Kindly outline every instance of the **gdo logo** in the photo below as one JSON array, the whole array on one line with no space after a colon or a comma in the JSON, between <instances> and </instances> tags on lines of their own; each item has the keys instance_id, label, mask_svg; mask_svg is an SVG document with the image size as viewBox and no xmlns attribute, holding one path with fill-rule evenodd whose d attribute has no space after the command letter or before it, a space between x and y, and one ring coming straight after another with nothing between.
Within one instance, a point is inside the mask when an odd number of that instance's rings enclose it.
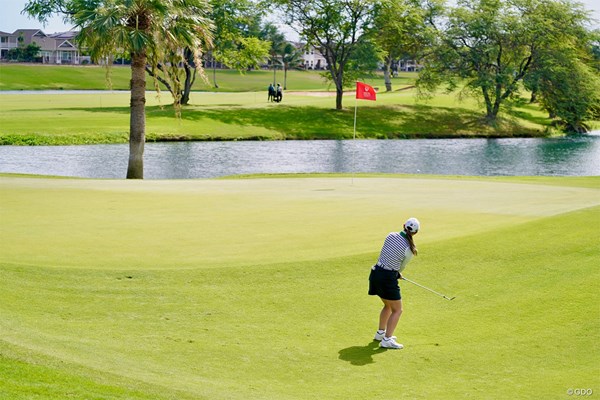
<instances>
[{"instance_id":1,"label":"gdo logo","mask_svg":"<svg viewBox=\"0 0 600 400\"><path fill-rule=\"evenodd\" d=\"M574 389L568 389L567 393L568 395L583 396L590 396L593 394L593 390L590 388L576 388Z\"/></svg>"}]
</instances>

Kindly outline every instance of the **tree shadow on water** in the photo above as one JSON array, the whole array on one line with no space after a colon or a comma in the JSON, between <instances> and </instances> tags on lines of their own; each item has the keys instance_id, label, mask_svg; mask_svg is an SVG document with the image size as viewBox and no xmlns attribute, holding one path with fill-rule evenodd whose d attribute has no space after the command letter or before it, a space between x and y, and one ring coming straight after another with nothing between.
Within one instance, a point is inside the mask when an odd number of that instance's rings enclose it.
<instances>
[{"instance_id":1,"label":"tree shadow on water","mask_svg":"<svg viewBox=\"0 0 600 400\"><path fill-rule=\"evenodd\" d=\"M339 359L350 362L352 365L361 366L374 363L373 355L384 352L387 350L378 346L380 342L374 340L365 346L354 346L343 349L339 351Z\"/></svg>"}]
</instances>

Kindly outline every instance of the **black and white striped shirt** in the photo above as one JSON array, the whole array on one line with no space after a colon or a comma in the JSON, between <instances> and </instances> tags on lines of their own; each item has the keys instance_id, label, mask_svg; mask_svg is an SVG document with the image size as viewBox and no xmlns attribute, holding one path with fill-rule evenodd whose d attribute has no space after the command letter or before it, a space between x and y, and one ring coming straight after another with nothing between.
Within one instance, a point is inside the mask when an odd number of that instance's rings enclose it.
<instances>
[{"instance_id":1,"label":"black and white striped shirt","mask_svg":"<svg viewBox=\"0 0 600 400\"><path fill-rule=\"evenodd\" d=\"M392 232L386 237L379 257L378 262L384 269L388 269L400 272L401 273L405 268L409 261L412 259L413 255L405 232Z\"/></svg>"}]
</instances>

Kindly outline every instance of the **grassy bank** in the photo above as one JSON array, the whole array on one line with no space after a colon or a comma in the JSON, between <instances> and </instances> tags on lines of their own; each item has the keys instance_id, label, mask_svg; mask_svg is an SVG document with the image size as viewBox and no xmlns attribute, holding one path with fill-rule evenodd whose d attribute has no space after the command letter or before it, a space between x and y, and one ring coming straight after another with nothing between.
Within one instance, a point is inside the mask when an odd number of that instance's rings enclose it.
<instances>
[{"instance_id":1,"label":"grassy bank","mask_svg":"<svg viewBox=\"0 0 600 400\"><path fill-rule=\"evenodd\" d=\"M0 177L1 202L0 215L0 398L197 399L361 399L395 396L418 399L511 398L566 398L569 388L595 388L599 371L598 233L600 181L596 178L573 181L569 178L479 179L392 177L358 178L303 178L128 182L124 181ZM414 286L402 284L405 308L397 333L406 348L400 351L382 351L371 341L381 303L366 294L367 275L385 236L412 215L420 217L423 228L416 238L420 253L407 268L406 276L457 298L450 303ZM391 371L397 378L382 379L382 371Z\"/></svg>"},{"instance_id":2,"label":"grassy bank","mask_svg":"<svg viewBox=\"0 0 600 400\"><path fill-rule=\"evenodd\" d=\"M181 118L176 117L169 94L164 93L159 97L149 92L147 98L147 141L184 140L227 140L336 139L353 138L354 100L353 92L345 96L345 111L334 111L335 98L328 93L295 92L287 91L282 104L268 103L264 92L224 93L193 92L189 105L183 108ZM124 143L128 140L129 124L129 94L125 92L103 92L92 94L0 94L0 144L57 144ZM414 89L379 94L377 102L360 101L358 111L357 138L471 137L531 137L548 135L548 121L543 113L534 106L526 105L512 110L501 119L496 127L487 126L481 118L483 112L477 103L471 100L458 103L453 95L440 94L428 102L417 102Z\"/></svg>"}]
</instances>

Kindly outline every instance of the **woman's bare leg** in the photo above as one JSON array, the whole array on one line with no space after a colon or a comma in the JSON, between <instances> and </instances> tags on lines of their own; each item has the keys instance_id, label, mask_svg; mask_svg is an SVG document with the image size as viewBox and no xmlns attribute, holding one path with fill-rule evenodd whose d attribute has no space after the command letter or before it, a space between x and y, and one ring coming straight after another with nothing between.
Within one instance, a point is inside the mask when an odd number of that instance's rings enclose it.
<instances>
[{"instance_id":1,"label":"woman's bare leg","mask_svg":"<svg viewBox=\"0 0 600 400\"><path fill-rule=\"evenodd\" d=\"M401 315L403 311L402 304L402 300L391 300L381 299L384 303L384 307L380 315L380 329L386 329L385 337L392 337L397 325ZM382 322L385 322L385 325L382 325Z\"/></svg>"}]
</instances>

